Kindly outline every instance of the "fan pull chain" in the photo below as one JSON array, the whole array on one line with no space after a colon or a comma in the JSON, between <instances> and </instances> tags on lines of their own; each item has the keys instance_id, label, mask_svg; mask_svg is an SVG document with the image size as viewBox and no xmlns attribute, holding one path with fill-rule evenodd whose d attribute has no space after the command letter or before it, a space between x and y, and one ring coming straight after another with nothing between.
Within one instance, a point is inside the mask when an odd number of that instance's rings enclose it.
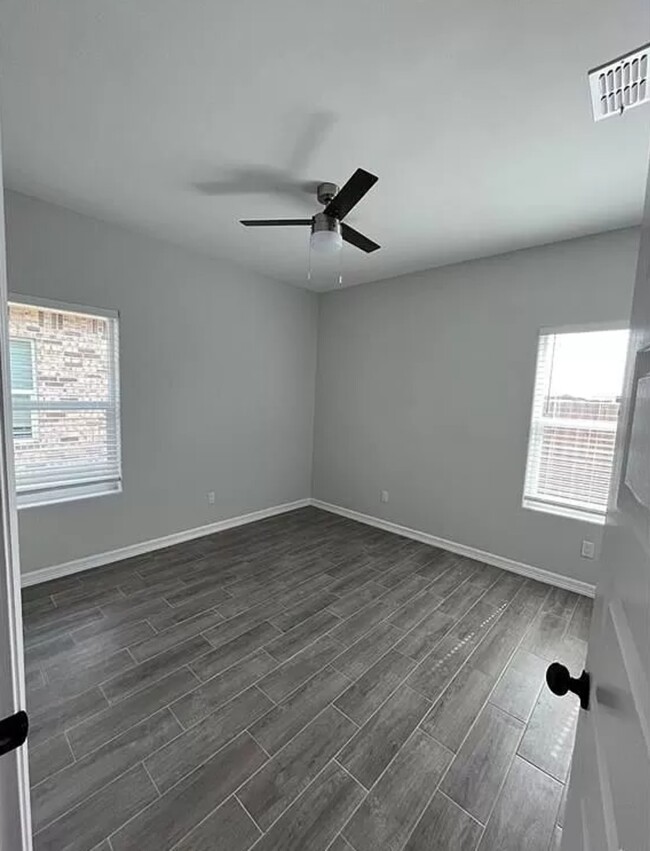
<instances>
[{"instance_id":1,"label":"fan pull chain","mask_svg":"<svg viewBox=\"0 0 650 851\"><path fill-rule=\"evenodd\" d=\"M338 253L338 286L342 288L343 284L342 267L342 258L343 252L342 247Z\"/></svg>"}]
</instances>

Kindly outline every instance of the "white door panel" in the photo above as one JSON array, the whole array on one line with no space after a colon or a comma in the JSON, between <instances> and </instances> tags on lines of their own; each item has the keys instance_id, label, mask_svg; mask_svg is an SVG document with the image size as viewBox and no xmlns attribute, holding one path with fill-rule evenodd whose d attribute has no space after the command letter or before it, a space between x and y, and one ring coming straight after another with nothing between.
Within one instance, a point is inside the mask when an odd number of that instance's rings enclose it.
<instances>
[{"instance_id":1,"label":"white door panel","mask_svg":"<svg viewBox=\"0 0 650 851\"><path fill-rule=\"evenodd\" d=\"M602 549L602 575L599 581L586 666L592 676L591 709L580 713L568 798L562 851L650 851L650 192L646 201L631 322L630 345L616 455L615 473Z\"/></svg>"},{"instance_id":2,"label":"white door panel","mask_svg":"<svg viewBox=\"0 0 650 851\"><path fill-rule=\"evenodd\" d=\"M8 717L25 708L25 695L21 606L20 602L17 523L13 487L10 403L8 372L7 298L4 233L4 213L2 187L2 167L0 158L0 720ZM26 744L0 756L0 851L29 851L32 847L29 802L29 788Z\"/></svg>"}]
</instances>

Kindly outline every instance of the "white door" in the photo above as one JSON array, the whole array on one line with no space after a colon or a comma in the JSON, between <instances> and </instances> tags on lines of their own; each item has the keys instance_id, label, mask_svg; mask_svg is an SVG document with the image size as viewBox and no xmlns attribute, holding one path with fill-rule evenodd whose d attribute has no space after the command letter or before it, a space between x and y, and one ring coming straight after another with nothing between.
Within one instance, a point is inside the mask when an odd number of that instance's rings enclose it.
<instances>
[{"instance_id":1,"label":"white door","mask_svg":"<svg viewBox=\"0 0 650 851\"><path fill-rule=\"evenodd\" d=\"M0 751L12 746L16 724L6 721L25 709L25 692L18 552L17 517L11 482L13 473L9 400L7 305L2 170L0 158ZM29 800L29 787L26 744L0 754L0 851L28 851L32 848Z\"/></svg>"},{"instance_id":2,"label":"white door","mask_svg":"<svg viewBox=\"0 0 650 851\"><path fill-rule=\"evenodd\" d=\"M650 187L648 183L631 323L632 329L617 450L615 477L602 550L602 574L598 585L586 667L591 675L590 709L580 713L561 849L570 851L649 851L650 847Z\"/></svg>"}]
</instances>

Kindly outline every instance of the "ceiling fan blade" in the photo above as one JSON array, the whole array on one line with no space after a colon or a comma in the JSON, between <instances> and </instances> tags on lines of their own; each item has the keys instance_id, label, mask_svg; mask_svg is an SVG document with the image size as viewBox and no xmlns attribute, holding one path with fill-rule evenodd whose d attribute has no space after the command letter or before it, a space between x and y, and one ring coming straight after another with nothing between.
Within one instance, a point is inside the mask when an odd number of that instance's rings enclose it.
<instances>
[{"instance_id":1,"label":"ceiling fan blade","mask_svg":"<svg viewBox=\"0 0 650 851\"><path fill-rule=\"evenodd\" d=\"M310 226L312 223L312 219L280 219L266 220L262 219L260 220L240 220L241 224L248 227L260 227L283 226Z\"/></svg>"},{"instance_id":2,"label":"ceiling fan blade","mask_svg":"<svg viewBox=\"0 0 650 851\"><path fill-rule=\"evenodd\" d=\"M341 227L341 233L343 240L351 244L367 253L371 253L379 249L381 246L349 226L342 222Z\"/></svg>"},{"instance_id":3,"label":"ceiling fan blade","mask_svg":"<svg viewBox=\"0 0 650 851\"><path fill-rule=\"evenodd\" d=\"M287 167L288 174L297 175L303 173L317 151L324 143L327 136L336 121L336 115L329 111L318 111L304 115L304 122L295 140Z\"/></svg>"},{"instance_id":4,"label":"ceiling fan blade","mask_svg":"<svg viewBox=\"0 0 650 851\"><path fill-rule=\"evenodd\" d=\"M325 208L323 211L325 215L342 220L370 189L377 182L378 178L365 170L358 168L352 176Z\"/></svg>"},{"instance_id":5,"label":"ceiling fan blade","mask_svg":"<svg viewBox=\"0 0 650 851\"><path fill-rule=\"evenodd\" d=\"M193 184L194 189L204 195L211 197L242 195L282 195L300 202L304 205L309 204L310 211L313 207L318 182L298 179L295 175L281 169L255 165L231 166L222 171L219 179L199 182Z\"/></svg>"}]
</instances>

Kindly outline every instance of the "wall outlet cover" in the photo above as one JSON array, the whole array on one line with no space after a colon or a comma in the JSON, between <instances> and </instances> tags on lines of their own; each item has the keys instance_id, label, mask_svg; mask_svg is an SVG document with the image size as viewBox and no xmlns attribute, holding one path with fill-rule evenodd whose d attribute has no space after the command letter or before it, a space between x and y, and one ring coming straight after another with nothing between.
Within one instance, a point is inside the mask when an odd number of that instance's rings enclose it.
<instances>
[{"instance_id":1,"label":"wall outlet cover","mask_svg":"<svg viewBox=\"0 0 650 851\"><path fill-rule=\"evenodd\" d=\"M587 540L583 540L581 547L581 557L589 559L593 559L595 556L595 546L594 542Z\"/></svg>"},{"instance_id":2,"label":"wall outlet cover","mask_svg":"<svg viewBox=\"0 0 650 851\"><path fill-rule=\"evenodd\" d=\"M380 495L380 499L382 503L388 503L389 501L389 492L386 490L382 490Z\"/></svg>"},{"instance_id":3,"label":"wall outlet cover","mask_svg":"<svg viewBox=\"0 0 650 851\"><path fill-rule=\"evenodd\" d=\"M208 492L207 496L209 504L213 505L214 503L215 505L215 492L210 491L212 492Z\"/></svg>"}]
</instances>

